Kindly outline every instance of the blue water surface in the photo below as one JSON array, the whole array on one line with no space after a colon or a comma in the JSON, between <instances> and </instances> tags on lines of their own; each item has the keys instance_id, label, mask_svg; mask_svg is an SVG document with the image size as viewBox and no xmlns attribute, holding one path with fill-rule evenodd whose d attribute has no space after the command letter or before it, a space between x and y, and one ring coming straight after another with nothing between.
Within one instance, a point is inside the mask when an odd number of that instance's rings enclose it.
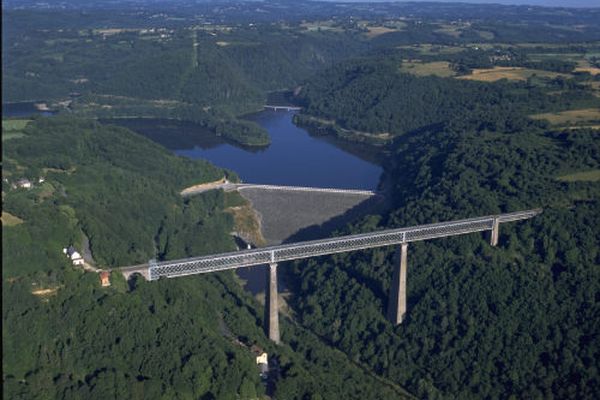
<instances>
[{"instance_id":1,"label":"blue water surface","mask_svg":"<svg viewBox=\"0 0 600 400\"><path fill-rule=\"evenodd\" d=\"M195 159L206 159L218 166L230 169L236 172L244 182L269 184L359 189L376 189L382 170L380 166L343 150L324 138L310 136L307 131L294 125L292 121L293 113L281 111L264 111L248 117L269 131L272 143L268 148L257 150L249 150L224 142L217 145L206 146L198 145L190 149L174 149L176 154Z\"/></svg>"}]
</instances>

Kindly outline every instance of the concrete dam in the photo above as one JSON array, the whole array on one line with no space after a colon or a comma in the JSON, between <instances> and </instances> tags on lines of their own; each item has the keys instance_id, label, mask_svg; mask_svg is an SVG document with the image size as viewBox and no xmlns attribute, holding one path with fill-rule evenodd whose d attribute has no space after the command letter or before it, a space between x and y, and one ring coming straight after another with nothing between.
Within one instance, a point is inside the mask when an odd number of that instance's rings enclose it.
<instances>
[{"instance_id":1,"label":"concrete dam","mask_svg":"<svg viewBox=\"0 0 600 400\"><path fill-rule=\"evenodd\" d=\"M326 235L328 231L341 227L351 216L356 216L383 205L383 198L375 193L366 191L338 190L322 190L311 188L296 188L278 187L263 185L250 185L237 188L239 193L250 202L254 210L258 213L262 233L267 245L273 245L280 244L293 239L294 241Z\"/></svg>"}]
</instances>

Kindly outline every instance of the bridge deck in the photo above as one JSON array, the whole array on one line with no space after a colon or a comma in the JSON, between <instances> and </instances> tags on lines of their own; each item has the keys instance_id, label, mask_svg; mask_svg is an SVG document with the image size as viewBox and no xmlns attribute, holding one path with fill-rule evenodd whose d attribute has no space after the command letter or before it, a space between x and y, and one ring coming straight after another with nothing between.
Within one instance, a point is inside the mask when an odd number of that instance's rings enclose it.
<instances>
[{"instance_id":1,"label":"bridge deck","mask_svg":"<svg viewBox=\"0 0 600 400\"><path fill-rule=\"evenodd\" d=\"M240 268L338 253L385 246L484 231L493 229L495 222L501 223L517 221L531 218L541 213L541 209L530 210L454 221L415 226L406 228L384 230L370 233L351 235L327 239L302 242L264 248L234 252L170 261L151 263L148 269L149 280L155 280L164 277L170 278Z\"/></svg>"}]
</instances>

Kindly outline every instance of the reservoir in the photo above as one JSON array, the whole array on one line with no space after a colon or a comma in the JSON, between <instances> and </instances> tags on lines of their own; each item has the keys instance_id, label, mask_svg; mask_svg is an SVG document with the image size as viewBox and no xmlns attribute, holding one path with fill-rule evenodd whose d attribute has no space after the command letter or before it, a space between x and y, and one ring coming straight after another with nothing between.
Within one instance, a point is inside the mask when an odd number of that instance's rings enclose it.
<instances>
[{"instance_id":1,"label":"reservoir","mask_svg":"<svg viewBox=\"0 0 600 400\"><path fill-rule=\"evenodd\" d=\"M271 145L264 149L251 151L227 144L210 148L198 146L191 149L175 150L176 154L192 158L206 159L217 165L235 171L244 182L283 185L358 189L376 189L383 169L376 165L338 148L332 143L317 137L310 136L307 131L294 125L292 121L293 112L277 111L264 111L247 117L267 130L271 138Z\"/></svg>"},{"instance_id":2,"label":"reservoir","mask_svg":"<svg viewBox=\"0 0 600 400\"><path fill-rule=\"evenodd\" d=\"M2 103L2 115L6 117L25 117L33 115L37 115L50 116L54 114L53 111L41 109L36 106L37 102L19 102L15 103Z\"/></svg>"},{"instance_id":3,"label":"reservoir","mask_svg":"<svg viewBox=\"0 0 600 400\"><path fill-rule=\"evenodd\" d=\"M205 159L218 166L234 171L243 181L249 183L373 190L377 188L383 170L376 162L375 152L362 145L339 141L327 136L312 136L304 129L297 127L292 121L294 112L266 110L246 117L267 130L271 138L271 144L264 148L246 148L224 140L192 123L169 120L141 119L111 120L105 121L127 127L171 149L175 154L195 159Z\"/></svg>"},{"instance_id":4,"label":"reservoir","mask_svg":"<svg viewBox=\"0 0 600 400\"><path fill-rule=\"evenodd\" d=\"M327 136L312 136L305 130L293 124L293 112L267 110L246 117L266 129L271 137L271 144L265 148L244 148L224 140L192 123L168 120L133 119L106 121L128 127L167 147L176 154L194 159L206 159L218 166L229 169L238 174L242 181L251 183L373 190L377 188L383 171L374 150L360 144L352 144ZM236 271L239 277L246 281L245 288L255 294L264 291L266 269L265 265ZM285 289L284 282L280 282L280 291Z\"/></svg>"}]
</instances>

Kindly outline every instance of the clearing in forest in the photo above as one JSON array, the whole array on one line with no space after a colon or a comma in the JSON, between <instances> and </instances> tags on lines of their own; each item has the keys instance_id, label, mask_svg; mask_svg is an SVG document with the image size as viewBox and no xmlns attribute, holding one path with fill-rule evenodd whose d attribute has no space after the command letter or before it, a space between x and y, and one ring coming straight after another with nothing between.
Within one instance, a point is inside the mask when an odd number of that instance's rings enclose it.
<instances>
[{"instance_id":1,"label":"clearing in forest","mask_svg":"<svg viewBox=\"0 0 600 400\"><path fill-rule=\"evenodd\" d=\"M456 38L460 37L460 36L462 32L463 26L459 26L450 24L441 24L439 28L434 30L434 32L443 34Z\"/></svg>"},{"instance_id":2,"label":"clearing in forest","mask_svg":"<svg viewBox=\"0 0 600 400\"><path fill-rule=\"evenodd\" d=\"M493 67L495 68L479 69L473 69L472 74L458 77L457 79L473 80L487 82L491 82L503 79L523 81L534 75L540 77L555 78L559 76L567 77L570 75L542 70L531 69L520 67Z\"/></svg>"},{"instance_id":3,"label":"clearing in forest","mask_svg":"<svg viewBox=\"0 0 600 400\"><path fill-rule=\"evenodd\" d=\"M22 137L26 135L22 132L30 121L31 120L25 119L2 119L2 141Z\"/></svg>"},{"instance_id":4,"label":"clearing in forest","mask_svg":"<svg viewBox=\"0 0 600 400\"><path fill-rule=\"evenodd\" d=\"M440 61L424 63L419 60L411 60L409 61L403 61L400 70L402 72L409 73L418 76L428 76L433 75L441 77L451 77L457 75L450 67L450 63L445 61Z\"/></svg>"},{"instance_id":5,"label":"clearing in forest","mask_svg":"<svg viewBox=\"0 0 600 400\"><path fill-rule=\"evenodd\" d=\"M398 31L398 29L386 27L384 26L366 26L367 32L364 34L368 37L367 38L371 39L384 34Z\"/></svg>"},{"instance_id":6,"label":"clearing in forest","mask_svg":"<svg viewBox=\"0 0 600 400\"><path fill-rule=\"evenodd\" d=\"M421 44L409 45L397 46L398 49L402 49L416 51L423 55L442 54L454 54L459 53L466 50L466 47L453 46L443 45L424 43L419 43Z\"/></svg>"},{"instance_id":7,"label":"clearing in forest","mask_svg":"<svg viewBox=\"0 0 600 400\"><path fill-rule=\"evenodd\" d=\"M550 124L555 125L574 127L586 127L595 126L600 123L600 109L596 108L588 108L584 109L580 109L563 111L560 112L536 114L529 116L533 119L539 120L542 119L547 120Z\"/></svg>"},{"instance_id":8,"label":"clearing in forest","mask_svg":"<svg viewBox=\"0 0 600 400\"><path fill-rule=\"evenodd\" d=\"M18 225L24 222L23 220L7 212L3 211L2 210L1 218L2 226L9 227Z\"/></svg>"},{"instance_id":9,"label":"clearing in forest","mask_svg":"<svg viewBox=\"0 0 600 400\"><path fill-rule=\"evenodd\" d=\"M315 31L322 31L343 32L344 29L336 24L336 22L332 20L328 20L326 21L320 21L304 22L300 24L300 27L310 32Z\"/></svg>"},{"instance_id":10,"label":"clearing in forest","mask_svg":"<svg viewBox=\"0 0 600 400\"><path fill-rule=\"evenodd\" d=\"M591 74L592 75L596 75L600 74L600 68L589 66L591 67L579 67L575 68L574 72L587 72Z\"/></svg>"},{"instance_id":11,"label":"clearing in forest","mask_svg":"<svg viewBox=\"0 0 600 400\"><path fill-rule=\"evenodd\" d=\"M595 170L585 171L561 176L557 178L559 181L568 182L595 182L600 181L600 170Z\"/></svg>"}]
</instances>

